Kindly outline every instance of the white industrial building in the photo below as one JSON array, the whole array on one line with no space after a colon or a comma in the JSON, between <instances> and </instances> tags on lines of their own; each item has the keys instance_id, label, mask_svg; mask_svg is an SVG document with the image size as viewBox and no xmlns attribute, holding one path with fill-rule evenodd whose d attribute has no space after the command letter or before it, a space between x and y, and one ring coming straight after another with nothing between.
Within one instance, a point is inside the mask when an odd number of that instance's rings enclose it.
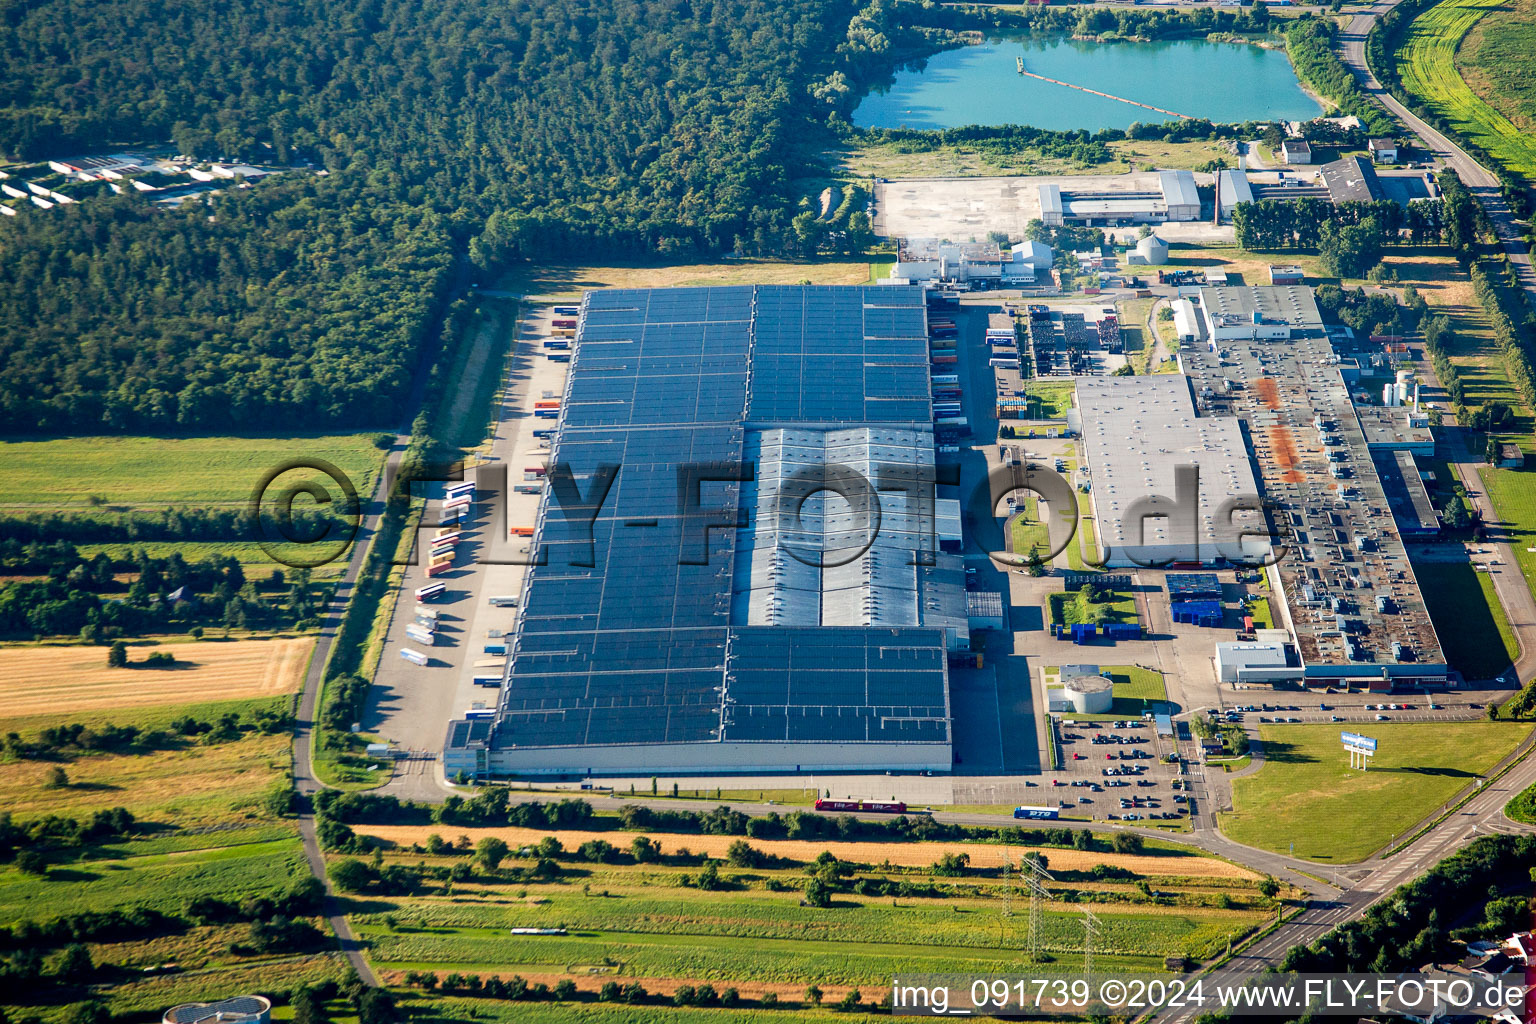
<instances>
[{"instance_id":1,"label":"white industrial building","mask_svg":"<svg viewBox=\"0 0 1536 1024\"><path fill-rule=\"evenodd\" d=\"M1200 317L1191 301L1186 298L1180 298L1172 302L1174 330L1180 342L1197 342L1203 340L1203 329Z\"/></svg>"},{"instance_id":2,"label":"white industrial building","mask_svg":"<svg viewBox=\"0 0 1536 1024\"><path fill-rule=\"evenodd\" d=\"M1305 670L1298 660L1290 657L1285 644L1274 642L1259 643L1224 642L1215 644L1215 660L1219 682L1227 683L1262 683L1269 684L1298 681L1304 677Z\"/></svg>"},{"instance_id":3,"label":"white industrial building","mask_svg":"<svg viewBox=\"0 0 1536 1024\"><path fill-rule=\"evenodd\" d=\"M1255 197L1246 173L1239 169L1228 169L1217 172L1217 199L1220 217L1224 220L1229 220L1237 204L1254 201Z\"/></svg>"},{"instance_id":4,"label":"white industrial building","mask_svg":"<svg viewBox=\"0 0 1536 1024\"><path fill-rule=\"evenodd\" d=\"M1115 567L1262 558L1271 551L1262 513L1256 510L1260 493L1237 418L1198 416L1188 379L1179 374L1126 377L1087 377L1077 380L1077 397L1082 416L1084 449L1092 482L1091 496L1107 563ZM1199 474L1197 490L1178 494L1176 475L1191 468Z\"/></svg>"},{"instance_id":5,"label":"white industrial building","mask_svg":"<svg viewBox=\"0 0 1536 1024\"><path fill-rule=\"evenodd\" d=\"M1044 224L1058 226L1071 222L1092 225L1117 225L1199 220L1201 213L1201 202L1193 173L1187 170L1159 171L1157 189L1095 190L1064 189L1059 183L1039 185L1040 216Z\"/></svg>"},{"instance_id":6,"label":"white industrial building","mask_svg":"<svg viewBox=\"0 0 1536 1024\"><path fill-rule=\"evenodd\" d=\"M1205 287L1200 290L1201 314L1206 335L1212 342L1246 340L1284 340L1299 336L1317 336L1324 332L1323 322L1311 289L1304 286Z\"/></svg>"}]
</instances>

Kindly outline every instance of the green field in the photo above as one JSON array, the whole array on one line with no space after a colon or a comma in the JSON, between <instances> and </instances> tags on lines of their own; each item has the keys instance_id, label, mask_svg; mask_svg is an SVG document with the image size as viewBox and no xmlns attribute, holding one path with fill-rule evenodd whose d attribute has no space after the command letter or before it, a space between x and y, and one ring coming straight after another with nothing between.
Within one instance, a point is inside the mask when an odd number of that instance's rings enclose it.
<instances>
[{"instance_id":1,"label":"green field","mask_svg":"<svg viewBox=\"0 0 1536 1024\"><path fill-rule=\"evenodd\" d=\"M1475 571L1469 563L1415 563L1414 570L1443 651L1450 664L1471 680L1492 679L1507 669L1519 654L1518 645L1506 614L1496 595L1489 575Z\"/></svg>"},{"instance_id":2,"label":"green field","mask_svg":"<svg viewBox=\"0 0 1536 1024\"><path fill-rule=\"evenodd\" d=\"M1500 0L1443 0L1413 19L1396 54L1397 69L1403 86L1453 126L1454 131L1481 148L1515 174L1536 176L1536 137L1523 131L1477 95L1464 81L1456 66L1457 47L1482 16L1503 6ZM1529 49L1514 58L1497 49L1484 55L1483 61L1509 60L1508 73L1528 79L1536 65Z\"/></svg>"},{"instance_id":3,"label":"green field","mask_svg":"<svg viewBox=\"0 0 1536 1024\"><path fill-rule=\"evenodd\" d=\"M244 507L265 472L294 460L316 458L330 462L349 477L360 495L369 494L384 456L372 443L373 434L280 437L86 437L38 441L16 440L0 442L0 506L18 511L92 508L94 499L104 506L159 507L178 504ZM287 475L284 484L307 477Z\"/></svg>"},{"instance_id":4,"label":"green field","mask_svg":"<svg viewBox=\"0 0 1536 1024\"><path fill-rule=\"evenodd\" d=\"M1039 500L1033 495L1023 495L1022 507L1010 524L1010 549L1013 554L1027 557L1035 549L1043 562L1048 562L1051 547L1048 524L1040 520Z\"/></svg>"},{"instance_id":5,"label":"green field","mask_svg":"<svg viewBox=\"0 0 1536 1024\"><path fill-rule=\"evenodd\" d=\"M595 864L563 854L558 878L537 883L519 877L526 860L509 860L495 876L477 868L475 878L445 893L435 880L408 898L362 896L353 901L353 921L377 968L386 972L421 970L511 974L548 981L572 975L585 987L610 976L622 983L640 979L652 993L677 983L739 986L744 993L774 988L792 1004L807 985L881 987L901 971L986 972L1016 969L1028 940L1028 914L1008 907L1007 888L995 869L938 877L928 868L875 864L853 865L829 907L801 905L807 870L798 861L740 870L720 863L720 888L708 892L684 880L697 874L696 864ZM1102 925L1093 960L1116 969L1161 971L1163 956L1178 954L1205 960L1224 948L1229 935L1242 937L1272 913L1250 879L1226 880L1227 865L1196 857L1190 870L1210 863L1211 875L1158 878L1158 889L1171 894L1159 905L1137 889L1134 877L1105 882L1057 882L1055 891L1075 890L1078 899L1091 898ZM1047 971L1072 971L1081 965L1081 911L1055 900L1043 909L1040 940L1054 958ZM849 892L864 878L909 881L925 891L896 897ZM455 862L403 849L386 855L386 863L424 864L431 869ZM570 933L508 942L509 927L565 927ZM870 843L868 859L899 858L896 844ZM1059 875L1070 852L1044 851ZM938 849L966 849L966 844L945 844ZM753 843L771 853L771 841Z\"/></svg>"},{"instance_id":6,"label":"green field","mask_svg":"<svg viewBox=\"0 0 1536 1024\"><path fill-rule=\"evenodd\" d=\"M1497 526L1489 525L1492 536L1506 538L1513 548L1522 574L1528 586L1536 592L1536 553L1529 549L1536 548L1536 475L1527 470L1500 469L1485 467L1480 470L1483 484L1500 520Z\"/></svg>"},{"instance_id":7,"label":"green field","mask_svg":"<svg viewBox=\"0 0 1536 1024\"><path fill-rule=\"evenodd\" d=\"M1337 725L1259 725L1265 761L1258 773L1232 781L1234 811L1220 815L1220 827L1230 838L1249 845L1284 852L1293 848L1296 857L1324 863L1352 863L1362 860L1406 834L1513 750L1532 727L1526 723L1373 723L1358 730L1379 740L1379 750L1366 773L1348 768Z\"/></svg>"},{"instance_id":8,"label":"green field","mask_svg":"<svg viewBox=\"0 0 1536 1024\"><path fill-rule=\"evenodd\" d=\"M1457 68L1474 92L1528 133L1536 129L1536 78L1533 74L1532 54L1536 54L1536 0L1517 0L1499 6L1483 17L1463 39L1456 55Z\"/></svg>"},{"instance_id":9,"label":"green field","mask_svg":"<svg viewBox=\"0 0 1536 1024\"><path fill-rule=\"evenodd\" d=\"M214 743L164 741L154 749L125 753L88 752L68 748L49 758L0 758L0 804L20 823L52 814L83 821L99 810L128 807L138 823L133 833L84 844L57 842L39 848L48 865L45 875L24 873L14 862L0 865L0 920L44 922L79 913L146 908L180 919L178 926L89 943L95 963L114 965L97 975L94 992L114 1014L142 1016L181 1002L216 998L243 991L276 991L300 982L342 978L345 967L324 949L281 955L231 951L230 944L247 936L248 923L201 924L185 916L186 902L206 896L234 902L279 894L308 874L294 820L276 816L266 806L266 796L287 783L289 735L247 731L242 738ZM184 715L207 722L233 710L249 723L255 711L287 709L290 697L29 716L0 721L0 733L14 732L30 743L44 727L73 721L97 728L106 723L164 730ZM13 991L1 1001L10 1020L40 1019L55 1024L69 1019L70 999L51 989L31 1000ZM141 968L175 962L181 973L141 978ZM56 789L43 781L54 766L66 770L67 785ZM47 962L65 943L43 938L36 945Z\"/></svg>"}]
</instances>

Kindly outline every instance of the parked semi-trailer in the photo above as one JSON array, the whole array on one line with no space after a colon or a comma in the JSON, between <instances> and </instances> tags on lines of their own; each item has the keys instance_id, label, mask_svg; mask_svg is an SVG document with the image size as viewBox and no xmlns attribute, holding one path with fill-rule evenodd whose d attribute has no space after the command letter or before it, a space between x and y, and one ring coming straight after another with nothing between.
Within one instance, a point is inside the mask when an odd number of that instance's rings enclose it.
<instances>
[{"instance_id":1,"label":"parked semi-trailer","mask_svg":"<svg viewBox=\"0 0 1536 1024\"><path fill-rule=\"evenodd\" d=\"M503 676L499 673L475 673L472 678L474 685L494 688L498 688L502 685Z\"/></svg>"},{"instance_id":2,"label":"parked semi-trailer","mask_svg":"<svg viewBox=\"0 0 1536 1024\"><path fill-rule=\"evenodd\" d=\"M415 591L415 597L417 601L428 601L433 600L443 595L446 591L446 585L442 583L433 583L420 588Z\"/></svg>"},{"instance_id":3,"label":"parked semi-trailer","mask_svg":"<svg viewBox=\"0 0 1536 1024\"><path fill-rule=\"evenodd\" d=\"M552 352L547 354L551 362L560 363L569 363L571 359L569 352Z\"/></svg>"},{"instance_id":4,"label":"parked semi-trailer","mask_svg":"<svg viewBox=\"0 0 1536 1024\"><path fill-rule=\"evenodd\" d=\"M535 484L526 483L515 485L514 490L517 493L530 494L539 494L542 490L542 484Z\"/></svg>"},{"instance_id":5,"label":"parked semi-trailer","mask_svg":"<svg viewBox=\"0 0 1536 1024\"><path fill-rule=\"evenodd\" d=\"M505 656L507 652L505 643L497 642L485 644L483 649L486 654Z\"/></svg>"},{"instance_id":6,"label":"parked semi-trailer","mask_svg":"<svg viewBox=\"0 0 1536 1024\"><path fill-rule=\"evenodd\" d=\"M437 609L422 605L417 605L414 610L414 614L417 621L429 626L429 628L435 628L435 624L439 618L439 613Z\"/></svg>"},{"instance_id":7,"label":"parked semi-trailer","mask_svg":"<svg viewBox=\"0 0 1536 1024\"><path fill-rule=\"evenodd\" d=\"M516 607L520 601L517 595L507 595L505 596L494 596L489 599L489 602L492 607Z\"/></svg>"},{"instance_id":8,"label":"parked semi-trailer","mask_svg":"<svg viewBox=\"0 0 1536 1024\"><path fill-rule=\"evenodd\" d=\"M907 805L903 802L887 802L852 800L832 800L816 799L814 806L817 811L856 811L886 813L906 813Z\"/></svg>"},{"instance_id":9,"label":"parked semi-trailer","mask_svg":"<svg viewBox=\"0 0 1536 1024\"><path fill-rule=\"evenodd\" d=\"M556 409L535 409L534 414L536 418L547 419L557 419L560 414L560 410Z\"/></svg>"},{"instance_id":10,"label":"parked semi-trailer","mask_svg":"<svg viewBox=\"0 0 1536 1024\"><path fill-rule=\"evenodd\" d=\"M400 656L413 664L424 667L428 664L429 658L424 654L409 648L401 648L399 650Z\"/></svg>"},{"instance_id":11,"label":"parked semi-trailer","mask_svg":"<svg viewBox=\"0 0 1536 1024\"><path fill-rule=\"evenodd\" d=\"M569 316L573 317L579 315L579 307L571 305L554 306L552 312L557 316Z\"/></svg>"},{"instance_id":12,"label":"parked semi-trailer","mask_svg":"<svg viewBox=\"0 0 1536 1024\"><path fill-rule=\"evenodd\" d=\"M441 575L452 569L454 567L448 562L441 563L430 565L426 571L427 577L433 577Z\"/></svg>"},{"instance_id":13,"label":"parked semi-trailer","mask_svg":"<svg viewBox=\"0 0 1536 1024\"><path fill-rule=\"evenodd\" d=\"M548 439L552 439L555 435L557 431L553 428L542 428L536 429L532 432L535 438Z\"/></svg>"},{"instance_id":14,"label":"parked semi-trailer","mask_svg":"<svg viewBox=\"0 0 1536 1024\"><path fill-rule=\"evenodd\" d=\"M466 494L472 497L475 490L475 485L473 481L461 481L448 484L444 491L447 497L455 497L461 494Z\"/></svg>"},{"instance_id":15,"label":"parked semi-trailer","mask_svg":"<svg viewBox=\"0 0 1536 1024\"><path fill-rule=\"evenodd\" d=\"M534 406L536 409L547 408L559 408L562 402L556 398L536 401Z\"/></svg>"},{"instance_id":16,"label":"parked semi-trailer","mask_svg":"<svg viewBox=\"0 0 1536 1024\"><path fill-rule=\"evenodd\" d=\"M491 719L495 717L495 712L493 709L478 708L465 711L463 714L464 719L469 720Z\"/></svg>"},{"instance_id":17,"label":"parked semi-trailer","mask_svg":"<svg viewBox=\"0 0 1536 1024\"><path fill-rule=\"evenodd\" d=\"M1040 819L1053 820L1059 818L1059 810L1053 807L1037 806L1018 806L1014 812L1014 818Z\"/></svg>"},{"instance_id":18,"label":"parked semi-trailer","mask_svg":"<svg viewBox=\"0 0 1536 1024\"><path fill-rule=\"evenodd\" d=\"M425 646L435 646L434 633L420 626L413 624L408 624L405 629L405 633L408 638Z\"/></svg>"}]
</instances>

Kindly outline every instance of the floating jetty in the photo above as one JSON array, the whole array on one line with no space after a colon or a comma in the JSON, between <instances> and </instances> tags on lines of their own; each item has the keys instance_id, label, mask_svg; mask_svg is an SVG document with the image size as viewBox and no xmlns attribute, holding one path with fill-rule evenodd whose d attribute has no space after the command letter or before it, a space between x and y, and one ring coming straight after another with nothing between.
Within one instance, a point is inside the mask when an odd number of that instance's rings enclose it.
<instances>
[{"instance_id":1,"label":"floating jetty","mask_svg":"<svg viewBox=\"0 0 1536 1024\"><path fill-rule=\"evenodd\" d=\"M1017 70L1020 75L1034 78L1042 81L1076 90L1183 119L1190 120L1190 116L1163 108L1078 85L1065 82L1026 70L1022 57L1016 57Z\"/></svg>"}]
</instances>

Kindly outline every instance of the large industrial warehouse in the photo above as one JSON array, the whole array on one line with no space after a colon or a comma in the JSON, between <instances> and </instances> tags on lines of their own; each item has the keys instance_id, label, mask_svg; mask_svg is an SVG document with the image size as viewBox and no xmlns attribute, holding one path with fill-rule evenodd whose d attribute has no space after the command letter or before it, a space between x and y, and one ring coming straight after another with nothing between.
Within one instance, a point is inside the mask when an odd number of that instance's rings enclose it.
<instances>
[{"instance_id":1,"label":"large industrial warehouse","mask_svg":"<svg viewBox=\"0 0 1536 1024\"><path fill-rule=\"evenodd\" d=\"M1237 419L1198 415L1187 377L1167 374L1135 377L1082 377L1077 382L1085 452L1092 482L1092 499L1108 566L1163 566L1172 563L1210 563L1241 558L1260 564L1270 555L1263 515L1257 510L1260 492ZM1198 473L1198 487L1186 496L1178 493L1176 468L1193 467ZM1164 502L1149 503L1150 496L1160 496Z\"/></svg>"},{"instance_id":2,"label":"large industrial warehouse","mask_svg":"<svg viewBox=\"0 0 1536 1024\"><path fill-rule=\"evenodd\" d=\"M568 465L588 505L571 513L545 491L533 542L544 557L527 573L496 717L450 723L443 756L446 774L633 773L708 771L948 769L952 761L947 649L965 644L965 578L956 556L914 557L932 549L932 510L902 502L901 483L931 478L934 455L924 295L918 289L784 286L603 291L587 294L550 465ZM791 514L803 491L786 485L829 462L899 478L895 492L880 491L878 530L856 485L842 498L813 499ZM604 466L618 469L605 500L590 493Z\"/></svg>"}]
</instances>

